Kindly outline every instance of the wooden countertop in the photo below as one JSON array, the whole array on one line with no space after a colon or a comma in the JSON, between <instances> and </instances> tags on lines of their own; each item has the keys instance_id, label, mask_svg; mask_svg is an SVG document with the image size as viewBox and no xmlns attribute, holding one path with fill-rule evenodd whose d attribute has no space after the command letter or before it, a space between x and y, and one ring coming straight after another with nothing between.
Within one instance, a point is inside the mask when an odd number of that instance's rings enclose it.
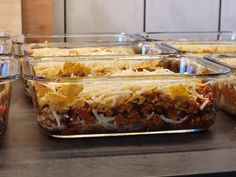
<instances>
[{"instance_id":1,"label":"wooden countertop","mask_svg":"<svg viewBox=\"0 0 236 177\"><path fill-rule=\"evenodd\" d=\"M192 175L200 174L207 176L221 176L225 175L232 176L236 176L236 119L223 112L218 112L216 123L211 127L209 131L199 133L185 134L160 135L104 138L70 139L55 139L44 135L34 119L34 113L32 105L29 99L24 93L22 80L14 83L8 129L5 135L1 137L0 146L0 176L5 177L31 176L38 177L47 177L55 176L59 177L84 176L89 176L128 177L133 176L140 177Z\"/></svg>"}]
</instances>

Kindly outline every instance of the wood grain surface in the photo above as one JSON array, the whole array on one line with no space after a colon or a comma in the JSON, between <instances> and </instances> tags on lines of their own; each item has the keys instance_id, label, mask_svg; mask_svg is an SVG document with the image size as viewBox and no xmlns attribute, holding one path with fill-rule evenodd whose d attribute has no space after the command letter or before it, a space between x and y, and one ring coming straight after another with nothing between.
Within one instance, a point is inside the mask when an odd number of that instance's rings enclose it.
<instances>
[{"instance_id":1,"label":"wood grain surface","mask_svg":"<svg viewBox=\"0 0 236 177\"><path fill-rule=\"evenodd\" d=\"M0 31L8 31L12 34L21 34L22 30L21 5L21 0L1 0L0 3Z\"/></svg>"},{"instance_id":2,"label":"wood grain surface","mask_svg":"<svg viewBox=\"0 0 236 177\"><path fill-rule=\"evenodd\" d=\"M22 0L22 18L23 30L23 34L52 34L54 29L53 28L53 13L54 13L53 9L53 5L54 1L52 0Z\"/></svg>"},{"instance_id":3,"label":"wood grain surface","mask_svg":"<svg viewBox=\"0 0 236 177\"><path fill-rule=\"evenodd\" d=\"M219 177L224 176L231 177L236 176L236 128L236 122L235 118L221 111L217 113L215 124L208 131L199 133L159 135L119 137L94 138L76 139L55 139L47 137L36 123L34 110L31 102L24 92L22 79L13 83L12 99L7 132L0 138L0 177L7 177L87 177L134 177L181 176L192 176Z\"/></svg>"}]
</instances>

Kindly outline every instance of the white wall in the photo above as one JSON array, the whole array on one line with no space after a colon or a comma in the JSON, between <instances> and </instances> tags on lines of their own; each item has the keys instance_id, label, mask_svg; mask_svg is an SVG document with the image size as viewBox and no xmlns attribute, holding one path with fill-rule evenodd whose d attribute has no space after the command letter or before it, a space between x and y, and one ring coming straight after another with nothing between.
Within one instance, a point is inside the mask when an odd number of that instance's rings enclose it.
<instances>
[{"instance_id":1,"label":"white wall","mask_svg":"<svg viewBox=\"0 0 236 177\"><path fill-rule=\"evenodd\" d=\"M143 14L144 0L67 0L67 33L74 33L78 32L83 33L108 32L118 32L135 33L143 31Z\"/></svg>"},{"instance_id":2,"label":"white wall","mask_svg":"<svg viewBox=\"0 0 236 177\"><path fill-rule=\"evenodd\" d=\"M236 31L236 0L223 0L222 3L222 10L221 29L224 31Z\"/></svg>"},{"instance_id":3,"label":"white wall","mask_svg":"<svg viewBox=\"0 0 236 177\"><path fill-rule=\"evenodd\" d=\"M85 33L108 32L124 32L128 33L149 32L178 31L225 31L236 31L236 0L66 0L66 33ZM58 32L64 32L63 14L64 14L63 0L56 0L55 3L61 3L54 5L56 9L55 18L58 22L56 22ZM219 17L221 11L221 24Z\"/></svg>"},{"instance_id":4,"label":"white wall","mask_svg":"<svg viewBox=\"0 0 236 177\"><path fill-rule=\"evenodd\" d=\"M54 10L55 8L54 13L54 33L57 34L63 34L64 32L64 0L54 0Z\"/></svg>"},{"instance_id":5,"label":"white wall","mask_svg":"<svg viewBox=\"0 0 236 177\"><path fill-rule=\"evenodd\" d=\"M146 17L146 31L150 32L163 31L218 31L218 20L219 12L218 14L219 6L219 0L147 0Z\"/></svg>"}]
</instances>

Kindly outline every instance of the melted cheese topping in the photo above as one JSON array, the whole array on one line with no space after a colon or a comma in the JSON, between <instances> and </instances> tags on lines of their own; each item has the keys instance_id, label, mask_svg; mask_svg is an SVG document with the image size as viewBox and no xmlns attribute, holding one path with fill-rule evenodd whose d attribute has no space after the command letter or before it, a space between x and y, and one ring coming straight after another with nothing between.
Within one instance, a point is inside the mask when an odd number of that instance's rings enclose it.
<instances>
[{"instance_id":1,"label":"melted cheese topping","mask_svg":"<svg viewBox=\"0 0 236 177\"><path fill-rule=\"evenodd\" d=\"M110 75L115 76L125 76L140 75L153 75L168 74L174 74L174 73L167 69L160 68L154 71L149 71L144 69L143 71L139 72L135 71L131 69L123 70L116 71L111 74L106 74L106 76Z\"/></svg>"},{"instance_id":2,"label":"melted cheese topping","mask_svg":"<svg viewBox=\"0 0 236 177\"><path fill-rule=\"evenodd\" d=\"M213 45L215 44L211 45L202 45L194 44L190 45L192 44L184 45L178 44L173 46L182 51L183 51L195 53L209 53L207 54L212 53L232 53L236 52L236 45Z\"/></svg>"},{"instance_id":3,"label":"melted cheese topping","mask_svg":"<svg viewBox=\"0 0 236 177\"><path fill-rule=\"evenodd\" d=\"M34 70L36 75L41 76L47 77L48 76L69 76L67 75L74 76L78 75L81 76L108 76L115 75L113 76L134 75L142 75L140 74L148 75L164 73L169 74L174 72L172 72L166 69L164 69L158 66L160 61L150 60L143 61L137 60L94 60L92 61L69 62L53 62L39 63L34 65Z\"/></svg>"},{"instance_id":4,"label":"melted cheese topping","mask_svg":"<svg viewBox=\"0 0 236 177\"><path fill-rule=\"evenodd\" d=\"M170 100L179 107L185 107L186 103L194 103L198 98L204 100L204 102L200 108L203 109L210 102L201 95L199 95L196 91L202 84L201 80L193 79L179 80L177 77L176 80L167 80L126 80L104 81L82 84L84 85L74 83L68 84L58 84L53 83L47 84L37 84L33 83L38 101L40 107L44 107L47 103L54 111L59 111L66 110L70 108L80 108L86 103L92 106L96 111L106 111L118 105L128 102L135 102L141 105L147 98L145 94L151 95L154 93L158 93L163 95L166 97L167 101ZM101 60L103 61L96 60L91 61L71 62L61 62L55 66L55 62L51 64L40 63L34 67L36 74L41 75L56 76L65 74L73 77L78 74L84 74L98 76L96 75L115 76L150 75L170 74L174 74L172 71L159 67L159 60L147 60L143 61L135 60Z\"/></svg>"},{"instance_id":5,"label":"melted cheese topping","mask_svg":"<svg viewBox=\"0 0 236 177\"><path fill-rule=\"evenodd\" d=\"M74 48L70 49L50 48L45 48L31 49L28 51L26 52L31 56L70 56L89 55L126 55L135 54L135 52L133 48L129 47L106 47L108 48L102 47L96 47L98 48L93 47L89 48L88 47L86 48Z\"/></svg>"},{"instance_id":6,"label":"melted cheese topping","mask_svg":"<svg viewBox=\"0 0 236 177\"><path fill-rule=\"evenodd\" d=\"M184 107L186 102L194 102L198 96L195 91L195 87L202 85L201 81L196 80L194 81L184 81L172 80L170 81L161 82L159 81L130 81L110 82L106 82L81 85L77 84L54 86L57 87L53 89L52 84L43 84L43 89L41 84L34 84L36 92L36 96L38 100L39 106L42 107L47 103L54 111L60 111L69 109L70 107L74 108L78 108L82 106L86 103L90 105L98 111L106 111L116 106L126 102L136 102L140 104L146 99L145 94L150 94L156 92L158 92L167 96L177 105L181 107L182 103ZM205 101L201 107L202 110L209 103ZM43 94L39 94L42 92L43 90Z\"/></svg>"},{"instance_id":7,"label":"melted cheese topping","mask_svg":"<svg viewBox=\"0 0 236 177\"><path fill-rule=\"evenodd\" d=\"M233 66L235 67L236 65L236 58L221 58L217 60L228 65Z\"/></svg>"},{"instance_id":8,"label":"melted cheese topping","mask_svg":"<svg viewBox=\"0 0 236 177\"><path fill-rule=\"evenodd\" d=\"M234 94L235 96L236 94L236 77L235 75L231 75L231 76L226 78L220 79L213 83L216 86L217 90L216 88L217 101L217 105L225 110L230 113L234 115L236 115L236 102Z\"/></svg>"}]
</instances>

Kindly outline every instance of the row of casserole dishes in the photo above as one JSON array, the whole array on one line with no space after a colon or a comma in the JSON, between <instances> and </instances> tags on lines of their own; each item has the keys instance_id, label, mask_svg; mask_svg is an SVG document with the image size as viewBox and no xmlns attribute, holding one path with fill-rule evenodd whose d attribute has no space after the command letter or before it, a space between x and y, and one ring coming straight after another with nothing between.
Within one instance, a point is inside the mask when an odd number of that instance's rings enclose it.
<instances>
[{"instance_id":1,"label":"row of casserole dishes","mask_svg":"<svg viewBox=\"0 0 236 177\"><path fill-rule=\"evenodd\" d=\"M14 57L6 55L6 51L0 61L1 82L0 103L0 132L4 132L6 128L10 103L11 82L20 77L20 63L22 68L22 74L25 84L26 91L32 98L37 117L36 119L42 129L50 136L62 138L127 135L188 132L194 132L208 129L214 123L217 110L216 108L220 107L236 116L236 80L234 75L236 54L236 44L233 33L160 33L131 35L123 34L96 34L49 36L41 36L21 35L11 39ZM0 44L4 48L10 44L5 41ZM185 37L190 35L190 39Z\"/></svg>"}]
</instances>

